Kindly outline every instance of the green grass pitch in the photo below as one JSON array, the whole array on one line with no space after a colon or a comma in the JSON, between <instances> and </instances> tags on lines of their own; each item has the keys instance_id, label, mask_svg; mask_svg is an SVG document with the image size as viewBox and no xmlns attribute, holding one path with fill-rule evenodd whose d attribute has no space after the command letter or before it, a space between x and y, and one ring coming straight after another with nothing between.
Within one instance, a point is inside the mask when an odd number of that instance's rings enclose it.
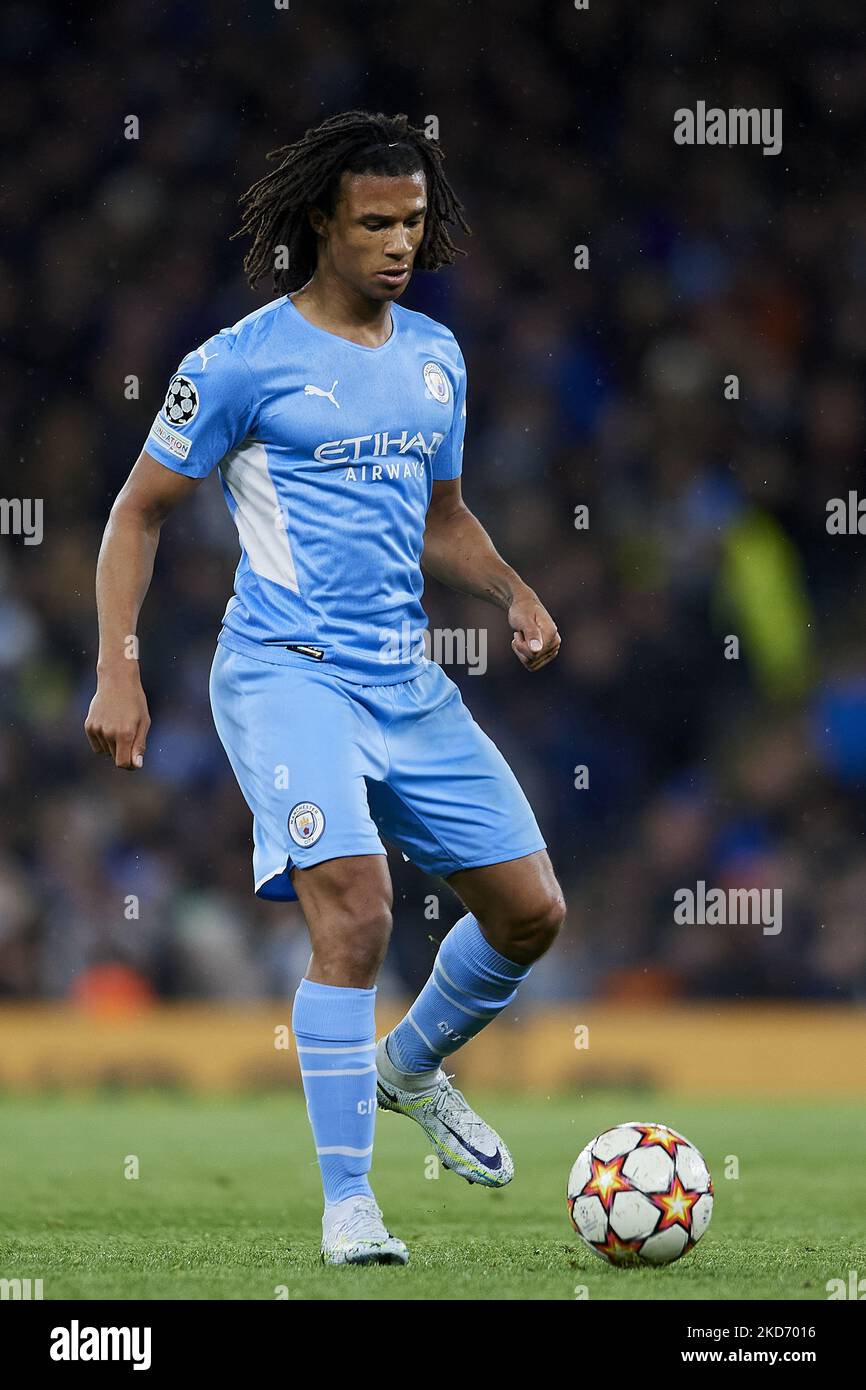
<instances>
[{"instance_id":1,"label":"green grass pitch","mask_svg":"<svg viewBox=\"0 0 866 1390\"><path fill-rule=\"evenodd\" d=\"M866 1112L857 1102L712 1100L618 1091L546 1098L472 1094L470 1100L505 1137L515 1157L516 1178L503 1192L480 1189L445 1171L430 1179L426 1135L405 1116L379 1115L372 1181L387 1223L411 1248L408 1267L324 1269L319 1262L321 1193L303 1101L297 1092L222 1100L134 1093L0 1098L0 1278L42 1278L44 1299L275 1299L279 1288L291 1299L574 1299L583 1285L590 1299L826 1299L826 1280L866 1272L863 1213L866 1209ZM614 1270L580 1244L568 1221L563 1190L572 1160L595 1132L627 1119L662 1120L686 1134L703 1152L715 1179L716 1203L710 1230L693 1253L664 1269ZM739 1178L724 1178L728 1154L739 1158ZM138 1159L138 1179L123 1176L128 1155Z\"/></svg>"}]
</instances>

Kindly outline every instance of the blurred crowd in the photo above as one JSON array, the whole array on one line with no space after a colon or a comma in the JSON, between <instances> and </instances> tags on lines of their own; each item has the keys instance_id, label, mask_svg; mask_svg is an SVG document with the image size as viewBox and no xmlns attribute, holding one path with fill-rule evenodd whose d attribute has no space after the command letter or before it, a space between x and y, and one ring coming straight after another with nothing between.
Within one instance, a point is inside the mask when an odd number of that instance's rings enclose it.
<instances>
[{"instance_id":1,"label":"blurred crowd","mask_svg":"<svg viewBox=\"0 0 866 1390\"><path fill-rule=\"evenodd\" d=\"M692 997L862 999L866 996L866 685L865 536L827 532L827 501L863 488L866 321L866 56L855 6L828 0L816 12L764 2L548 3L268 6L115 3L96 13L58 12L40 0L14 0L0 15L7 65L0 121L3 497L44 498L44 540L0 535L0 996L15 998L283 997L292 992L310 952L299 908L252 897L250 818L209 718L207 674L238 551L215 475L166 526L140 628L143 679L153 722L144 772L123 774L92 754L81 729L95 683L94 561L109 508L140 450L174 368L185 352L274 295L244 282L236 198L267 169L263 155L336 111L356 107L437 118L449 174L474 230L453 270L417 275L402 302L442 320L458 335L470 373L463 495L555 617L564 641L558 662L533 676L517 665L503 614L430 583L425 601L432 627L487 629L487 672L447 666L473 713L513 764L537 813L569 904L568 928L525 985L526 1001ZM425 979L438 943L460 912L453 894L392 854L396 926L379 993L406 995ZM783 109L783 150L676 145L674 111L696 104ZM783 889L783 928L675 924L674 892L697 885Z\"/></svg>"}]
</instances>

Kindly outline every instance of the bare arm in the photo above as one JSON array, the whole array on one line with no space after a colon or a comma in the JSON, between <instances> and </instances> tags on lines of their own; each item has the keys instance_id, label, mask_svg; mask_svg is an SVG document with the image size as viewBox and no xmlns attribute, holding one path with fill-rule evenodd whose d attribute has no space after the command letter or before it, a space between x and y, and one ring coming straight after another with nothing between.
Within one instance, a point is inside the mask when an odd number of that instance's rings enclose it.
<instances>
[{"instance_id":1,"label":"bare arm","mask_svg":"<svg viewBox=\"0 0 866 1390\"><path fill-rule=\"evenodd\" d=\"M99 652L97 664L97 686L84 727L93 751L113 757L117 767L132 771L142 766L150 719L140 676L136 630L140 609L150 584L162 523L172 510L193 492L199 481L174 473L143 450L114 504L103 537L97 565L96 592L99 627Z\"/></svg>"},{"instance_id":2,"label":"bare arm","mask_svg":"<svg viewBox=\"0 0 866 1390\"><path fill-rule=\"evenodd\" d=\"M487 532L462 500L460 477L449 481L434 481L427 519L421 564L424 571L450 587L494 603L505 611L513 631L512 648L522 664L531 670L537 670L557 656L561 640L553 620L534 592L497 552Z\"/></svg>"}]
</instances>

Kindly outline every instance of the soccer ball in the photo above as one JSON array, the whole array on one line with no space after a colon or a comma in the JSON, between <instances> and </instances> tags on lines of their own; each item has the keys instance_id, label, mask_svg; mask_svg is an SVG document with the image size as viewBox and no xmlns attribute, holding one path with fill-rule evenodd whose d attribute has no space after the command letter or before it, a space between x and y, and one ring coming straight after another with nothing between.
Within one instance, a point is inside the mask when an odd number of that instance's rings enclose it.
<instances>
[{"instance_id":1,"label":"soccer ball","mask_svg":"<svg viewBox=\"0 0 866 1390\"><path fill-rule=\"evenodd\" d=\"M573 1165L568 1179L567 1202L570 1218L576 1232L594 1252L616 1266L669 1264L691 1250L707 1229L713 1209L713 1183L702 1154L681 1134L660 1123L626 1122L605 1131L587 1144Z\"/></svg>"}]
</instances>

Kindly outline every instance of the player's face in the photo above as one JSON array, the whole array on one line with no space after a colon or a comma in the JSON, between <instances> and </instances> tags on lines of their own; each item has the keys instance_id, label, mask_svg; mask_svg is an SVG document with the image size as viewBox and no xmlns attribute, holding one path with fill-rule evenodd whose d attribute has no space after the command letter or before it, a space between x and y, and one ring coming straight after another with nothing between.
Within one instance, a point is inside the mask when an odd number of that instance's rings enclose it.
<instances>
[{"instance_id":1,"label":"player's face","mask_svg":"<svg viewBox=\"0 0 866 1390\"><path fill-rule=\"evenodd\" d=\"M343 173L333 218L323 219L320 230L326 239L325 254L333 271L350 286L369 298L385 301L396 300L408 285L416 255L424 234L426 207L426 180L422 171L415 174L395 176Z\"/></svg>"}]
</instances>

